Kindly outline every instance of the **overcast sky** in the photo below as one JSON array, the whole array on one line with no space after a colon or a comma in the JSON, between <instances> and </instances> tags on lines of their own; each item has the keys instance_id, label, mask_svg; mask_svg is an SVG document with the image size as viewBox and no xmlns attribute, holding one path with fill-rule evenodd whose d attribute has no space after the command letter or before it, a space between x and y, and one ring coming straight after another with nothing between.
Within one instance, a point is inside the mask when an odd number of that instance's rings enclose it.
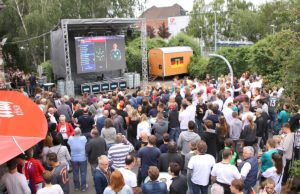
<instances>
[{"instance_id":1,"label":"overcast sky","mask_svg":"<svg viewBox=\"0 0 300 194\"><path fill-rule=\"evenodd\" d=\"M147 9L153 6L162 7L166 6L170 6L176 3L182 6L185 10L190 11L192 10L193 4L193 0L147 0L146 6L146 10ZM254 3L256 5L262 4L267 2L265 1L271 1L269 0L246 0L246 1ZM207 2L208 3L212 1L213 0L206 0Z\"/></svg>"}]
</instances>

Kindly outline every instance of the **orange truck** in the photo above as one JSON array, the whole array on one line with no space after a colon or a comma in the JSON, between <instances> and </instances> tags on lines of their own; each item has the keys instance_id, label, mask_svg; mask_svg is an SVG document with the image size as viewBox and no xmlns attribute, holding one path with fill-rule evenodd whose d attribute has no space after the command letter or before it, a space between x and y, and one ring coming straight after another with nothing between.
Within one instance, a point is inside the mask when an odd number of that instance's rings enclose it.
<instances>
[{"instance_id":1,"label":"orange truck","mask_svg":"<svg viewBox=\"0 0 300 194\"><path fill-rule=\"evenodd\" d=\"M162 77L184 74L188 73L188 66L191 61L191 57L193 56L193 51L191 47L181 46L179 47L173 47L155 48L150 50L148 54L149 61L150 75Z\"/></svg>"}]
</instances>

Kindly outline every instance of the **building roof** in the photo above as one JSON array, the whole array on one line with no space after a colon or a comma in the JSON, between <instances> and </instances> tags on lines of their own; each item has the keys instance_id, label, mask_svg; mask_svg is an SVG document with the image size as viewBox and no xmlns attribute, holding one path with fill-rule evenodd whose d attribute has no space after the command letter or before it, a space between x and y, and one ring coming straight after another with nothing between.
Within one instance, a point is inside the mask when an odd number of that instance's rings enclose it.
<instances>
[{"instance_id":1,"label":"building roof","mask_svg":"<svg viewBox=\"0 0 300 194\"><path fill-rule=\"evenodd\" d=\"M0 12L5 6L2 0L0 0Z\"/></svg>"},{"instance_id":2,"label":"building roof","mask_svg":"<svg viewBox=\"0 0 300 194\"><path fill-rule=\"evenodd\" d=\"M160 50L164 53L171 53L186 52L193 52L192 48L191 47L183 46L179 46L177 47L169 47L157 48Z\"/></svg>"},{"instance_id":3,"label":"building roof","mask_svg":"<svg viewBox=\"0 0 300 194\"><path fill-rule=\"evenodd\" d=\"M140 17L142 18L151 19L167 19L168 17L181 16L186 15L186 12L180 5L176 4L172 5L174 6L164 7L159 7L153 6L145 11Z\"/></svg>"}]
</instances>

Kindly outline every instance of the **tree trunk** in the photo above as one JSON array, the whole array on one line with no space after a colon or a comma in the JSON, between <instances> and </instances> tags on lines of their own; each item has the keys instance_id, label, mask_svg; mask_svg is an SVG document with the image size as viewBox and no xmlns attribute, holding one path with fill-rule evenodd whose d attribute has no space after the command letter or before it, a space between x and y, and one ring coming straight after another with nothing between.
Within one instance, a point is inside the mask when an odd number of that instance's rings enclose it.
<instances>
[{"instance_id":1,"label":"tree trunk","mask_svg":"<svg viewBox=\"0 0 300 194\"><path fill-rule=\"evenodd\" d=\"M18 2L16 1L18 0L14 0L14 1L16 5L17 12L22 24L23 28L27 37L28 34L27 29L24 22L22 13L21 13Z\"/></svg>"}]
</instances>

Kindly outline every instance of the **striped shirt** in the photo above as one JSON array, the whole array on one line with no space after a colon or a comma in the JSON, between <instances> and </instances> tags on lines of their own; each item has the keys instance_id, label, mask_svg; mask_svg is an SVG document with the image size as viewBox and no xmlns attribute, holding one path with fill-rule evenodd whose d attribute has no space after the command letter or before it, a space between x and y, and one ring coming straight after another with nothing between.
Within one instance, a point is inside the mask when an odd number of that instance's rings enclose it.
<instances>
[{"instance_id":1,"label":"striped shirt","mask_svg":"<svg viewBox=\"0 0 300 194\"><path fill-rule=\"evenodd\" d=\"M133 151L134 147L130 143L126 144L122 143L120 143L112 146L108 151L108 157L109 161L112 165L113 170L114 169L116 169L120 168L125 167L125 159L128 154L132 151Z\"/></svg>"}]
</instances>

